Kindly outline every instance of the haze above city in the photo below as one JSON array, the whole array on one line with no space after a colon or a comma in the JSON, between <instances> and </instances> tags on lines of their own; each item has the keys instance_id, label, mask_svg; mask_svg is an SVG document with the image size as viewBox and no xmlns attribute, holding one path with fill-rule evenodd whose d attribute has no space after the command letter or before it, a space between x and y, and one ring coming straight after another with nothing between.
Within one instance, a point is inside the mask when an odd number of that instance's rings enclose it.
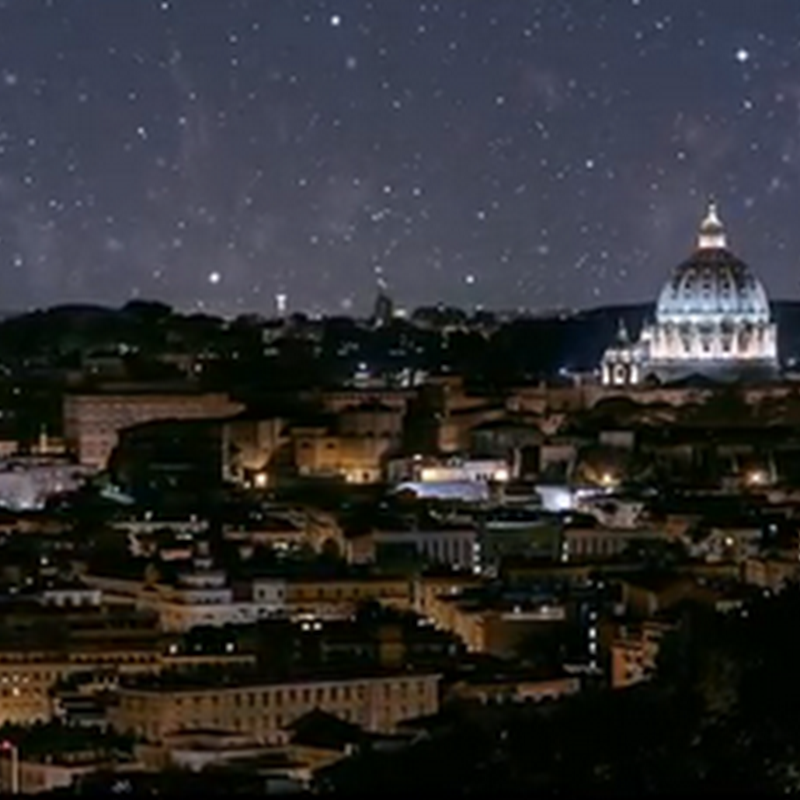
<instances>
[{"instance_id":1,"label":"haze above city","mask_svg":"<svg viewBox=\"0 0 800 800\"><path fill-rule=\"evenodd\" d=\"M796 297L797 227L800 5L776 0L713 0L679 3L669 0L494 0L490 3L394 0L243 1L213 0L4 0L0 10L0 308L16 310L67 302L122 303L137 296L216 313L275 312L275 295L286 294L290 310L364 314L383 283L401 307L442 302L467 307L543 309L651 301L671 268L690 251L707 196L716 196L734 248L762 278L771 297Z\"/></svg>"}]
</instances>

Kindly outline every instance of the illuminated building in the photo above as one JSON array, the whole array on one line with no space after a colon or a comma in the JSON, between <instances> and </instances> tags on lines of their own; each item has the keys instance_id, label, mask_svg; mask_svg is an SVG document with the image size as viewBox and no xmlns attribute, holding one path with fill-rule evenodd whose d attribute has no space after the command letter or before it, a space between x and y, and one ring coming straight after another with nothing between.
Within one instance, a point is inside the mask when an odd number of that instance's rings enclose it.
<instances>
[{"instance_id":1,"label":"illuminated building","mask_svg":"<svg viewBox=\"0 0 800 800\"><path fill-rule=\"evenodd\" d=\"M35 456L15 456L8 459L0 459L0 507L16 511L25 511L44 508L49 497L77 490L94 471L92 468L74 464L64 459Z\"/></svg>"},{"instance_id":2,"label":"illuminated building","mask_svg":"<svg viewBox=\"0 0 800 800\"><path fill-rule=\"evenodd\" d=\"M437 713L439 706L438 690L439 674L403 672L395 673L333 675L271 682L254 674L247 676L221 675L204 682L199 679L163 678L120 687L117 706L110 711L112 725L120 732L130 732L151 742L160 742L168 735L182 730L219 729L250 735L258 742L279 742L286 727L312 710L319 709L374 732L391 733L402 720Z\"/></svg>"},{"instance_id":3,"label":"illuminated building","mask_svg":"<svg viewBox=\"0 0 800 800\"><path fill-rule=\"evenodd\" d=\"M711 202L700 230L696 249L690 258L677 267L659 295L654 323L645 325L637 341L632 341L622 325L616 342L606 350L602 360L602 383L611 386L627 386L639 384L652 376L663 382L678 380L695 374L721 380L773 376L777 370L777 325L772 321L770 305L763 286L746 265L728 249L724 228L718 216L715 203Z\"/></svg>"},{"instance_id":4,"label":"illuminated building","mask_svg":"<svg viewBox=\"0 0 800 800\"><path fill-rule=\"evenodd\" d=\"M227 394L183 391L149 391L142 387L134 387L129 391L98 392L66 395L64 401L64 434L68 445L81 464L103 469L116 445L120 431L131 426L158 420L200 419L232 416L242 411L242 406L230 400Z\"/></svg>"},{"instance_id":5,"label":"illuminated building","mask_svg":"<svg viewBox=\"0 0 800 800\"><path fill-rule=\"evenodd\" d=\"M236 652L185 653L169 645L170 638L160 630L156 615L118 604L96 605L97 591L71 589L57 592L42 592L40 603L7 605L4 622L0 629L0 724L30 725L64 715L59 687L64 688L71 680L92 683L98 688L113 688L120 676L210 666L221 664L229 668L247 666L254 662L253 656Z\"/></svg>"}]
</instances>

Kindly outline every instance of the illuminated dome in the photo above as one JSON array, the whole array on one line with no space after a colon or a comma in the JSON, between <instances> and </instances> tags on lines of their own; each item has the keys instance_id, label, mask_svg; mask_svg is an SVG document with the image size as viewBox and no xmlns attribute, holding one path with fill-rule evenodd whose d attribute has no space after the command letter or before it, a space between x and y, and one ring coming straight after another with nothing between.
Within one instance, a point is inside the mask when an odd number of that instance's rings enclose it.
<instances>
[{"instance_id":1,"label":"illuminated dome","mask_svg":"<svg viewBox=\"0 0 800 800\"><path fill-rule=\"evenodd\" d=\"M764 288L749 270L748 266L727 249L725 234L713 201L701 226L697 249L694 254L677 268L659 296L656 314L656 322L679 324L690 321L703 321L709 323L718 323L730 320L748 321L754 324L769 323L770 307Z\"/></svg>"},{"instance_id":2,"label":"illuminated dome","mask_svg":"<svg viewBox=\"0 0 800 800\"><path fill-rule=\"evenodd\" d=\"M763 286L746 265L728 249L724 228L719 218L715 203L711 202L700 228L697 246L692 256L675 269L658 298L654 322L644 326L637 341L633 342L625 335L606 350L602 364L602 380L605 385L635 385L651 376L668 382L696 375L722 380L769 379L778 372L777 327L771 320L770 305Z\"/></svg>"}]
</instances>

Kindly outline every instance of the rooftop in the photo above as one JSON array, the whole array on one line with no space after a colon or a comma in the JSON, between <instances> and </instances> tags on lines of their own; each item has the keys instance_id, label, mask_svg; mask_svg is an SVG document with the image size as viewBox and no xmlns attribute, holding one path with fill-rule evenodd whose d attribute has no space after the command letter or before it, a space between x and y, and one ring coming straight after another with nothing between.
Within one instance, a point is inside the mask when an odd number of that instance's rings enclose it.
<instances>
[{"instance_id":1,"label":"rooftop","mask_svg":"<svg viewBox=\"0 0 800 800\"><path fill-rule=\"evenodd\" d=\"M670 572L640 572L628 576L622 579L625 583L632 587L639 588L654 592L661 592L667 589L680 584L691 584L695 583L694 579L689 575Z\"/></svg>"},{"instance_id":2,"label":"rooftop","mask_svg":"<svg viewBox=\"0 0 800 800\"><path fill-rule=\"evenodd\" d=\"M97 756L108 753L129 750L130 742L127 738L107 733L99 728L84 726L69 726L58 723L39 723L32 726L7 725L0 729L0 737L17 745L23 757L40 758L46 757L55 758L68 754L85 755L87 760L96 760Z\"/></svg>"},{"instance_id":3,"label":"rooftop","mask_svg":"<svg viewBox=\"0 0 800 800\"><path fill-rule=\"evenodd\" d=\"M125 690L137 692L194 692L230 690L252 687L325 683L355 682L369 680L383 680L407 677L439 677L434 673L410 669L402 671L360 666L346 667L337 665L330 667L315 666L312 670L293 670L284 674L271 674L255 668L221 668L211 667L190 672L178 671L163 672L159 675L145 675L123 679L121 685Z\"/></svg>"},{"instance_id":4,"label":"rooftop","mask_svg":"<svg viewBox=\"0 0 800 800\"><path fill-rule=\"evenodd\" d=\"M339 750L344 750L348 745L358 743L364 739L364 731L360 726L346 721L334 715L318 709L314 709L291 723L287 728L291 733L292 744L297 745Z\"/></svg>"},{"instance_id":5,"label":"rooftop","mask_svg":"<svg viewBox=\"0 0 800 800\"><path fill-rule=\"evenodd\" d=\"M157 396L172 395L178 396L191 395L220 395L224 393L206 391L196 383L177 382L120 382L118 383L98 384L78 390L68 392L67 396L80 397L144 396L153 395Z\"/></svg>"}]
</instances>

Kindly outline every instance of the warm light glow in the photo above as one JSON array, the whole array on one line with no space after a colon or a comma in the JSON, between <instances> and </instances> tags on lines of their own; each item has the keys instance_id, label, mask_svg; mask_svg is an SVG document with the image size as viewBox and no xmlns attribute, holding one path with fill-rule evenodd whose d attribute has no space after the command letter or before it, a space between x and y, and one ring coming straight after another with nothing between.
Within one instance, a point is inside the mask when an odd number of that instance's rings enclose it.
<instances>
[{"instance_id":1,"label":"warm light glow","mask_svg":"<svg viewBox=\"0 0 800 800\"><path fill-rule=\"evenodd\" d=\"M767 482L767 474L762 470L753 470L746 477L747 483L752 486L764 486Z\"/></svg>"},{"instance_id":2,"label":"warm light glow","mask_svg":"<svg viewBox=\"0 0 800 800\"><path fill-rule=\"evenodd\" d=\"M267 474L263 472L260 472L255 475L254 481L256 488L265 488L267 484Z\"/></svg>"},{"instance_id":3,"label":"warm light glow","mask_svg":"<svg viewBox=\"0 0 800 800\"><path fill-rule=\"evenodd\" d=\"M434 468L423 468L420 474L420 478L422 482L432 482L437 480L438 475L438 471Z\"/></svg>"},{"instance_id":4,"label":"warm light glow","mask_svg":"<svg viewBox=\"0 0 800 800\"><path fill-rule=\"evenodd\" d=\"M500 469L495 472L494 477L495 482L507 482L509 479L509 471L506 469Z\"/></svg>"},{"instance_id":5,"label":"warm light glow","mask_svg":"<svg viewBox=\"0 0 800 800\"><path fill-rule=\"evenodd\" d=\"M614 475L609 472L605 472L601 477L600 481L603 486L608 487L614 485L615 481Z\"/></svg>"}]
</instances>

